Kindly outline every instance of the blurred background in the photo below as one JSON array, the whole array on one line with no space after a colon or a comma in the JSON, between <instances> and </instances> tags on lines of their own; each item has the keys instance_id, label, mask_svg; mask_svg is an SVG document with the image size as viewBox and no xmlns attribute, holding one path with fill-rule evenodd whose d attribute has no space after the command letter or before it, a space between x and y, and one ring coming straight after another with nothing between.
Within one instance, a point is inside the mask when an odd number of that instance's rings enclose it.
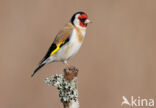
<instances>
[{"instance_id":1,"label":"blurred background","mask_svg":"<svg viewBox=\"0 0 156 108\"><path fill-rule=\"evenodd\" d=\"M83 46L77 55L72 58L69 62L80 69L78 83L80 106L82 108L121 108L122 96L126 96L128 99L131 96L145 98L149 99L150 98L156 99L156 84L155 86L156 78L156 0L0 0L0 79L0 108L59 108L63 107L59 100L58 93L55 87L51 86L47 86L44 82L44 79L52 75L62 73L63 68L65 67L63 63L53 63L43 67L32 79L30 76L40 61L47 51L57 33L70 19L73 14L78 11L82 11L86 12L93 23L88 26L87 32Z\"/></svg>"}]
</instances>

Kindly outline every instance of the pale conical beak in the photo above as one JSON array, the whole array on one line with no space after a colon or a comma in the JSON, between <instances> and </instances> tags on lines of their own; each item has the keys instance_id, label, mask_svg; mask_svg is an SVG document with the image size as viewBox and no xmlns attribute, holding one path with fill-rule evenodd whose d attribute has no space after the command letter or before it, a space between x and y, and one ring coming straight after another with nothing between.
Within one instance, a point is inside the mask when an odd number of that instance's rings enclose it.
<instances>
[{"instance_id":1,"label":"pale conical beak","mask_svg":"<svg viewBox=\"0 0 156 108\"><path fill-rule=\"evenodd\" d=\"M85 24L91 23L92 22L88 19L86 19L85 22Z\"/></svg>"}]
</instances>

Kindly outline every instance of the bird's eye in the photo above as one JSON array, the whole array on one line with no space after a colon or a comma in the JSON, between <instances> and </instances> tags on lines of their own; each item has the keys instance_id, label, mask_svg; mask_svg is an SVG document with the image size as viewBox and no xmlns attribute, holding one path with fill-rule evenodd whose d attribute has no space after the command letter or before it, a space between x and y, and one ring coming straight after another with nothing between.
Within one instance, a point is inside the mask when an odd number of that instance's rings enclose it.
<instances>
[{"instance_id":1,"label":"bird's eye","mask_svg":"<svg viewBox=\"0 0 156 108\"><path fill-rule=\"evenodd\" d=\"M83 18L78 19L82 22L86 22L84 21L87 19Z\"/></svg>"}]
</instances>

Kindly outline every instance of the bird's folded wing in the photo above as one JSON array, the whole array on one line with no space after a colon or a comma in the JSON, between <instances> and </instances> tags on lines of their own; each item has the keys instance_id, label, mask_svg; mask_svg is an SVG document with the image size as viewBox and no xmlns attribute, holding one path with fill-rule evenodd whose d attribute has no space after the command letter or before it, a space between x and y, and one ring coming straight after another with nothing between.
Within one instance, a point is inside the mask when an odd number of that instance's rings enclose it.
<instances>
[{"instance_id":1,"label":"bird's folded wing","mask_svg":"<svg viewBox=\"0 0 156 108\"><path fill-rule=\"evenodd\" d=\"M71 34L73 29L73 25L71 23L67 23L69 24L66 24L62 30L56 35L56 37L54 41L48 50L48 51L44 57L41 61L40 64L47 59L47 58L55 53L64 45L69 41L70 37Z\"/></svg>"}]
</instances>

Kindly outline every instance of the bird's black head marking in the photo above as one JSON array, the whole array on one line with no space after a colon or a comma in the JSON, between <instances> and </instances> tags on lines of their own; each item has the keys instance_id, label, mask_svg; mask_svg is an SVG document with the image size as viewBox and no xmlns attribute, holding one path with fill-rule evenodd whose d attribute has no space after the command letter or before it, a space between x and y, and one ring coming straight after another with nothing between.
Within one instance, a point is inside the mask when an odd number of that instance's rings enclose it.
<instances>
[{"instance_id":1,"label":"bird's black head marking","mask_svg":"<svg viewBox=\"0 0 156 108\"><path fill-rule=\"evenodd\" d=\"M86 13L81 11L79 12L77 12L72 16L71 21L71 22L74 26L74 23L73 23L76 15L79 14L81 15Z\"/></svg>"}]
</instances>

